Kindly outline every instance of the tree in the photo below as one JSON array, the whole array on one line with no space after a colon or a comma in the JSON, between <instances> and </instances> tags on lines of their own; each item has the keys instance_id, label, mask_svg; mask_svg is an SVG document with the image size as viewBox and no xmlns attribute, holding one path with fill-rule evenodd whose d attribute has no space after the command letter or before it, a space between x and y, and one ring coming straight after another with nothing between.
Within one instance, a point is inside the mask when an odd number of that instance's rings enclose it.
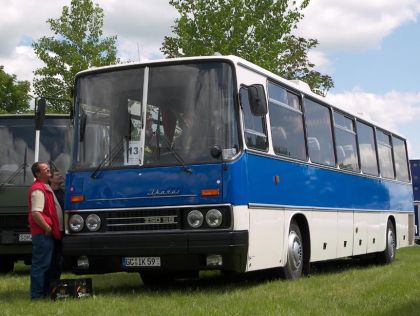
<instances>
[{"instance_id":1,"label":"tree","mask_svg":"<svg viewBox=\"0 0 420 316\"><path fill-rule=\"evenodd\" d=\"M297 27L297 23L303 18L302 10L308 6L310 0L303 0L299 6L296 0L170 0L170 4L178 10L180 17L175 20L175 24L172 28L175 37L165 36L161 50L167 57L174 57L221 54L226 55L233 54L241 57L288 79L299 79L308 83L313 91L320 94L325 94L334 85L331 77L321 74L314 70L314 64L309 62L307 52L318 45L318 41L314 39L306 39L292 34Z\"/></svg>"},{"instance_id":2,"label":"tree","mask_svg":"<svg viewBox=\"0 0 420 316\"><path fill-rule=\"evenodd\" d=\"M80 71L93 66L100 66L112 64L118 62L116 55L117 52L116 45L117 36L103 38L103 10L97 4L93 4L92 0L72 0L70 8L64 5L61 17L57 19L48 19L47 22L54 33L56 37L43 37L33 44L36 55L46 64L46 66L35 70L34 89L37 96L47 96L71 100L71 90L73 86L75 75ZM52 112L69 112L64 103L60 102L52 102L53 106Z\"/></svg>"},{"instance_id":3,"label":"tree","mask_svg":"<svg viewBox=\"0 0 420 316\"><path fill-rule=\"evenodd\" d=\"M29 102L31 98L29 94L30 89L30 85L29 81L17 81L16 75L11 75L7 74L4 70L4 66L0 66L0 113L23 113L29 111Z\"/></svg>"}]
</instances>

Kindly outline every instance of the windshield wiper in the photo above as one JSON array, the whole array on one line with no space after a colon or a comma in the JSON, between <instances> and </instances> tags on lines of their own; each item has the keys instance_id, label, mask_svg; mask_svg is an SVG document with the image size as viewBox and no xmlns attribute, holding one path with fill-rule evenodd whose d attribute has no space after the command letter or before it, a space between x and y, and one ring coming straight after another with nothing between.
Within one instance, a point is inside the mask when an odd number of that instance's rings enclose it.
<instances>
[{"instance_id":1,"label":"windshield wiper","mask_svg":"<svg viewBox=\"0 0 420 316\"><path fill-rule=\"evenodd\" d=\"M158 115L158 119L156 131L157 152L158 157L160 154L160 149L159 140L161 135L163 139L168 150L173 154L177 161L181 164L182 168L183 171L189 174L193 173L191 169L187 167L184 160L183 159L179 154L173 147L168 139L164 134L162 136L160 133L161 112L159 109Z\"/></svg>"},{"instance_id":2,"label":"windshield wiper","mask_svg":"<svg viewBox=\"0 0 420 316\"><path fill-rule=\"evenodd\" d=\"M24 158L24 162L17 168L17 170L10 175L9 178L7 178L5 182L0 183L0 187L12 183L15 179L21 172L22 170L24 171L23 176L23 183L27 182L26 181L26 167L28 167L27 160L27 148L25 148Z\"/></svg>"},{"instance_id":3,"label":"windshield wiper","mask_svg":"<svg viewBox=\"0 0 420 316\"><path fill-rule=\"evenodd\" d=\"M118 143L111 149L110 153L103 158L99 164L92 173L90 177L93 179L96 179L96 177L99 171L103 168L106 163L111 164L114 160L117 155L122 152L124 146L123 145L124 139L127 137L123 137L123 140Z\"/></svg>"},{"instance_id":4,"label":"windshield wiper","mask_svg":"<svg viewBox=\"0 0 420 316\"><path fill-rule=\"evenodd\" d=\"M10 177L5 180L7 181L2 182L0 185L0 187L9 184L11 184L15 179L21 172L22 170L26 171L26 167L28 167L27 163L22 163L14 173L9 176ZM26 175L24 175L24 178L26 178Z\"/></svg>"},{"instance_id":5,"label":"windshield wiper","mask_svg":"<svg viewBox=\"0 0 420 316\"><path fill-rule=\"evenodd\" d=\"M181 164L182 168L183 171L189 174L193 174L192 169L187 167L184 160L183 159L179 154L173 147L165 135L161 135L164 141L167 148L173 154L177 161Z\"/></svg>"}]
</instances>

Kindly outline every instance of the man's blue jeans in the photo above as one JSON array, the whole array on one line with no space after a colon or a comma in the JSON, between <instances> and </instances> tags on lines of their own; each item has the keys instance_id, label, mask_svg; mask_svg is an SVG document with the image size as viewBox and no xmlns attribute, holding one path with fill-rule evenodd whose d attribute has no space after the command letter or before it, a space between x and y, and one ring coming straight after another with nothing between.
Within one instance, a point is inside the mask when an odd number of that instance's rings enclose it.
<instances>
[{"instance_id":1,"label":"man's blue jeans","mask_svg":"<svg viewBox=\"0 0 420 316\"><path fill-rule=\"evenodd\" d=\"M50 279L48 272L49 267L51 262L54 245L54 240L52 236L43 234L32 235L32 263L30 275L31 276L30 293L31 299L38 299L46 297L49 295Z\"/></svg>"}]
</instances>

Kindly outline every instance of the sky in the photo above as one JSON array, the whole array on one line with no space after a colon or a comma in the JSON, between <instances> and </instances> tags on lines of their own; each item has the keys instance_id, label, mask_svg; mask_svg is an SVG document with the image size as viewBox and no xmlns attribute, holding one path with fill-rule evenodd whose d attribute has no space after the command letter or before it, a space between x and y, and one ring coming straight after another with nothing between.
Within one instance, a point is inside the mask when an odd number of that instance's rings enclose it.
<instances>
[{"instance_id":1,"label":"sky","mask_svg":"<svg viewBox=\"0 0 420 316\"><path fill-rule=\"evenodd\" d=\"M318 40L319 44L309 55L309 60L316 65L316 70L331 76L335 85L326 96L328 102L374 122L407 138L409 159L420 159L420 0L312 0L304 12L304 19L298 24L297 35ZM170 4L168 0L93 0L104 9L104 36L118 35L118 57L124 61L152 60L164 57L160 50L164 36L171 35L171 27L178 13ZM33 80L33 70L42 66L33 51L31 44L43 36L52 36L46 19L60 17L63 5L70 5L70 0L0 0L0 11L2 15L0 22L0 63L7 73L16 75L18 80Z\"/></svg>"}]
</instances>

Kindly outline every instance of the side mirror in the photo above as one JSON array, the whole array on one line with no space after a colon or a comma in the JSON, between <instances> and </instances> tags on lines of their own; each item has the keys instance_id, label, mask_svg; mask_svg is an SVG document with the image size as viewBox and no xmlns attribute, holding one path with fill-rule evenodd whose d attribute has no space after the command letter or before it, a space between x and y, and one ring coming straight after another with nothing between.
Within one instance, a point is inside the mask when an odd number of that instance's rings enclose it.
<instances>
[{"instance_id":1,"label":"side mirror","mask_svg":"<svg viewBox=\"0 0 420 316\"><path fill-rule=\"evenodd\" d=\"M260 84L255 84L248 87L248 95L251 111L253 115L258 116L263 116L267 114L267 102L266 100L264 86Z\"/></svg>"},{"instance_id":2,"label":"side mirror","mask_svg":"<svg viewBox=\"0 0 420 316\"><path fill-rule=\"evenodd\" d=\"M46 109L46 99L43 97L41 97L41 98L37 100L35 107L35 128L36 130L40 130L42 128L44 121Z\"/></svg>"}]
</instances>

